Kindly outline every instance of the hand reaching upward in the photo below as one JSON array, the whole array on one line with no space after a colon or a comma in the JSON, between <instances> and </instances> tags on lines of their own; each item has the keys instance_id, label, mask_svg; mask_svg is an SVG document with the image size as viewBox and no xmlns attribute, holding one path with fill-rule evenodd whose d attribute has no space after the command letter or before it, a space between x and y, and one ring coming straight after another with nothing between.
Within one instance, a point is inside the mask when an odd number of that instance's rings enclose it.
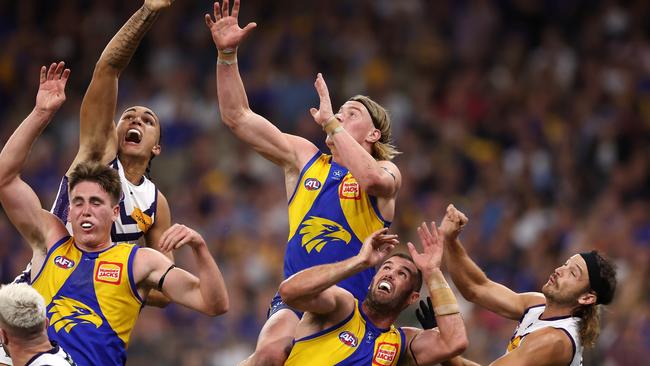
<instances>
[{"instance_id":1,"label":"hand reaching upward","mask_svg":"<svg viewBox=\"0 0 650 366\"><path fill-rule=\"evenodd\" d=\"M431 222L431 230L427 227L426 223L422 223L417 230L418 235L422 244L423 252L419 253L411 242L407 243L408 249L413 260L416 265L425 275L434 270L439 269L443 252L443 245L442 238L437 229L435 222Z\"/></svg>"},{"instance_id":2,"label":"hand reaching upward","mask_svg":"<svg viewBox=\"0 0 650 366\"><path fill-rule=\"evenodd\" d=\"M247 24L244 28L240 28L238 24L238 16L240 4L240 0L235 0L231 13L229 10L229 0L224 0L221 8L219 2L214 2L214 21L210 14L205 14L205 20L206 24L210 30L214 42L218 50L233 50L237 48L240 43L257 25L252 22Z\"/></svg>"},{"instance_id":3,"label":"hand reaching upward","mask_svg":"<svg viewBox=\"0 0 650 366\"><path fill-rule=\"evenodd\" d=\"M59 109L66 99L65 92L65 87L70 73L70 69L64 69L65 63L63 62L52 63L49 68L42 66L40 72L40 80L38 92L36 98L36 108L41 111L46 112L55 112Z\"/></svg>"},{"instance_id":4,"label":"hand reaching upward","mask_svg":"<svg viewBox=\"0 0 650 366\"><path fill-rule=\"evenodd\" d=\"M384 259L394 248L398 244L397 235L391 234L387 234L388 229L386 227L375 232L365 239L362 245L362 247L358 255L369 268L382 262Z\"/></svg>"},{"instance_id":5,"label":"hand reaching upward","mask_svg":"<svg viewBox=\"0 0 650 366\"><path fill-rule=\"evenodd\" d=\"M320 104L318 109L314 108L310 108L310 112L312 116L317 123L322 126L328 122L334 115L332 107L329 93L327 85L321 73L318 73L314 85L319 96Z\"/></svg>"}]
</instances>

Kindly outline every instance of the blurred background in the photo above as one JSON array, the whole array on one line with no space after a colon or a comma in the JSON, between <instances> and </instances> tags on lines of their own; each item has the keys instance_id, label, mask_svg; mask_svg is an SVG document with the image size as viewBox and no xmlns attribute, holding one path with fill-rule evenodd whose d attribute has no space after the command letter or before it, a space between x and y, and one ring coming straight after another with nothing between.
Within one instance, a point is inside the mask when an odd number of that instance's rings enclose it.
<instances>
[{"instance_id":1,"label":"blurred background","mask_svg":"<svg viewBox=\"0 0 650 366\"><path fill-rule=\"evenodd\" d=\"M554 268L576 252L596 248L615 258L620 273L616 301L603 312L602 333L596 348L585 352L584 365L640 365L650 358L650 26L650 1L478 0L396 0L266 1L242 0L240 25L254 20L259 26L239 49L239 63L252 109L273 121L284 131L304 136L324 148L324 135L308 114L308 108L319 104L313 84L317 71L325 73L335 109L353 94L368 94L391 110L395 142L403 153L395 161L404 176L392 229L405 241L415 239L415 227L423 220L440 220L451 201L471 218L462 238L469 253L492 279L519 291L538 291ZM120 81L118 114L130 105L148 105L159 115L163 128L162 154L153 161L151 176L170 201L173 222L189 224L204 235L226 278L231 299L231 312L214 320L172 305L165 309L144 308L128 350L130 365L235 365L252 351L269 303L282 279L282 261L288 230L283 172L239 142L220 120L215 91L215 49L202 16L213 8L210 1L177 0L159 19L147 35ZM102 48L142 2L134 0L60 0L47 2L0 0L0 136L3 143L34 106L39 67L63 59L73 71L67 87L67 102L34 147L23 177L36 189L45 207L50 207L60 179L77 152L79 106ZM516 324L464 302L462 308L471 342L466 357L485 364L502 355ZM8 283L29 261L30 253L0 209L0 280ZM188 249L175 254L180 266L192 270L195 266ZM413 308L405 311L399 325L417 325Z\"/></svg>"}]
</instances>

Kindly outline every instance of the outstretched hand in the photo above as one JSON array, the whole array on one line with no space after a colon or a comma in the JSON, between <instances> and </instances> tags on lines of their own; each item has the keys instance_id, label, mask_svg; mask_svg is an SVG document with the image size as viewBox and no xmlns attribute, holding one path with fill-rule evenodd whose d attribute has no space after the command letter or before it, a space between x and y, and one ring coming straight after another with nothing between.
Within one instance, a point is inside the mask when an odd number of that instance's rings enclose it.
<instances>
[{"instance_id":1,"label":"outstretched hand","mask_svg":"<svg viewBox=\"0 0 650 366\"><path fill-rule=\"evenodd\" d=\"M206 24L210 30L214 42L218 50L233 50L237 48L240 43L258 24L252 22L247 24L244 28L240 28L238 24L238 16L240 4L240 0L235 0L231 13L229 10L229 0L224 0L221 8L219 2L214 2L214 20L210 14L205 14L205 20Z\"/></svg>"},{"instance_id":2,"label":"outstretched hand","mask_svg":"<svg viewBox=\"0 0 650 366\"><path fill-rule=\"evenodd\" d=\"M419 269L425 274L429 273L435 269L439 269L443 252L443 244L441 236L438 231L435 222L431 222L431 230L427 227L426 223L422 223L417 230L418 235L422 244L423 252L419 253L411 242L407 243L408 249L413 260L418 269Z\"/></svg>"},{"instance_id":3,"label":"outstretched hand","mask_svg":"<svg viewBox=\"0 0 650 366\"><path fill-rule=\"evenodd\" d=\"M182 224L174 224L161 235L160 240L160 252L165 253L179 248L184 245L188 245L194 248L200 245L204 245L205 242L202 236L194 230Z\"/></svg>"},{"instance_id":4,"label":"outstretched hand","mask_svg":"<svg viewBox=\"0 0 650 366\"><path fill-rule=\"evenodd\" d=\"M145 0L144 5L146 8L152 11L158 11L165 8L169 7L175 1L173 0Z\"/></svg>"},{"instance_id":5,"label":"outstretched hand","mask_svg":"<svg viewBox=\"0 0 650 366\"><path fill-rule=\"evenodd\" d=\"M388 228L383 228L383 229L376 231L364 240L362 247L358 255L369 268L382 262L387 255L391 253L395 246L399 243L397 239L397 235L391 234L387 234Z\"/></svg>"},{"instance_id":6,"label":"outstretched hand","mask_svg":"<svg viewBox=\"0 0 650 366\"><path fill-rule=\"evenodd\" d=\"M310 112L312 116L317 123L322 126L330 120L334 115L327 85L321 73L318 73L314 85L319 96L320 104L318 109L314 108L310 108Z\"/></svg>"},{"instance_id":7,"label":"outstretched hand","mask_svg":"<svg viewBox=\"0 0 650 366\"><path fill-rule=\"evenodd\" d=\"M42 66L40 70L40 76L39 87L36 98L36 108L41 111L46 112L55 112L59 109L66 99L65 92L65 87L70 73L70 69L64 69L66 63L62 62L57 63L52 63L49 68Z\"/></svg>"}]
</instances>

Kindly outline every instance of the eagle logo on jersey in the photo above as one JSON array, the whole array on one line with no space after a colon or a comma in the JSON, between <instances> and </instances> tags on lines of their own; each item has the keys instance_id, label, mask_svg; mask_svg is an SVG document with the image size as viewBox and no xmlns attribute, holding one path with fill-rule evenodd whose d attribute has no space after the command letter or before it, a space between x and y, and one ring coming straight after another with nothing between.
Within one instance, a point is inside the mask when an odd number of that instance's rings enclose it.
<instances>
[{"instance_id":1,"label":"eagle logo on jersey","mask_svg":"<svg viewBox=\"0 0 650 366\"><path fill-rule=\"evenodd\" d=\"M54 327L57 333L62 329L69 333L74 326L84 323L93 324L97 329L101 326L103 322L102 318L93 310L86 305L76 300L62 296L57 298L53 299L51 308L48 311L50 325Z\"/></svg>"},{"instance_id":2,"label":"eagle logo on jersey","mask_svg":"<svg viewBox=\"0 0 650 366\"><path fill-rule=\"evenodd\" d=\"M336 241L341 241L348 244L351 239L351 235L339 224L328 219L312 216L310 218L304 221L299 232L302 236L302 246L310 253L315 249L319 253L326 244Z\"/></svg>"},{"instance_id":3,"label":"eagle logo on jersey","mask_svg":"<svg viewBox=\"0 0 650 366\"><path fill-rule=\"evenodd\" d=\"M131 216L136 222L138 226L139 230L146 233L152 225L153 221L151 217L140 210L141 209L137 207L132 210Z\"/></svg>"}]
</instances>

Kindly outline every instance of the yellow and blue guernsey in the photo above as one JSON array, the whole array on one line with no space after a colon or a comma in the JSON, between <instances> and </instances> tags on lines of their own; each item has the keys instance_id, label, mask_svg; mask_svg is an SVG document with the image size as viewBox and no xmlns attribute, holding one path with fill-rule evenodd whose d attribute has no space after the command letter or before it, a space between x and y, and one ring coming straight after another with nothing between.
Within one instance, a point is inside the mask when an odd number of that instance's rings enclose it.
<instances>
[{"instance_id":1,"label":"yellow and blue guernsey","mask_svg":"<svg viewBox=\"0 0 650 366\"><path fill-rule=\"evenodd\" d=\"M369 195L361 189L359 184L347 169L333 161L331 156L323 154L319 150L306 165L301 172L295 192L289 201L288 213L290 230L284 265L284 273L286 278L301 270L318 265L341 261L358 254L364 239L372 233L391 224L382 218L377 205L377 198ZM337 284L352 293L357 299L364 300L375 270L370 268Z\"/></svg>"},{"instance_id":2,"label":"yellow and blue guernsey","mask_svg":"<svg viewBox=\"0 0 650 366\"><path fill-rule=\"evenodd\" d=\"M126 361L126 350L131 332L141 309L143 302L137 291L132 270L133 262L138 246L131 244L115 244L101 252L85 252L77 248L72 237L65 237L59 241L49 250L43 267L31 284L45 299L48 322L48 337L62 346L80 366L107 365L124 365Z\"/></svg>"},{"instance_id":3,"label":"yellow and blue guernsey","mask_svg":"<svg viewBox=\"0 0 650 366\"><path fill-rule=\"evenodd\" d=\"M341 366L365 365L370 366L393 366L398 364L404 352L406 342L403 330L394 326L387 329L378 328L366 317L357 300L355 300L355 307L351 315L339 324L310 336L296 340L285 366L330 366L334 365Z\"/></svg>"}]
</instances>

